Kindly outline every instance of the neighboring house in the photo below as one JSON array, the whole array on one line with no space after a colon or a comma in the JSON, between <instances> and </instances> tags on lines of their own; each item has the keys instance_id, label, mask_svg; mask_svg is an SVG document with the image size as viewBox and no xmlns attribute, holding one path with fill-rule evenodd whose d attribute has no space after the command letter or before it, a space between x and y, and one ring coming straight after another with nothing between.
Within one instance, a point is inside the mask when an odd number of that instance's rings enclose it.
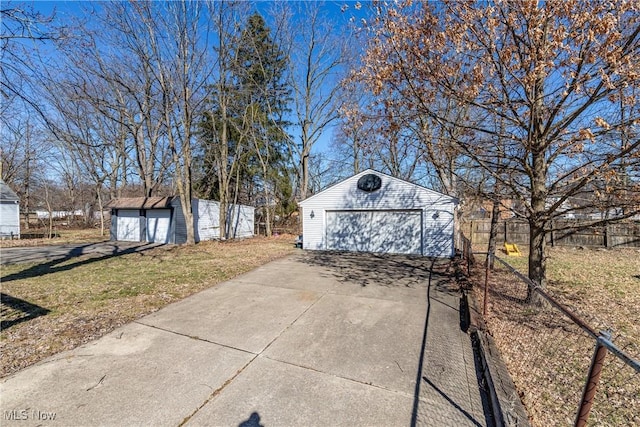
<instances>
[{"instance_id":1,"label":"neighboring house","mask_svg":"<svg viewBox=\"0 0 640 427\"><path fill-rule=\"evenodd\" d=\"M150 197L148 198L121 198L110 201L105 207L111 209L111 240L159 243L186 243L187 229L179 197ZM198 199L192 199L192 208L194 219L195 241L199 241L216 239L220 238L219 216L220 202ZM228 210L228 227L227 234L229 238L252 237L254 233L254 207L240 205L229 205Z\"/></svg>"},{"instance_id":2,"label":"neighboring house","mask_svg":"<svg viewBox=\"0 0 640 427\"><path fill-rule=\"evenodd\" d=\"M457 199L409 182L370 169L344 180L325 190L301 202L303 231L303 248L311 250L330 250L364 252L411 254L433 257L454 257L455 210L458 203Z\"/></svg>"},{"instance_id":3,"label":"neighboring house","mask_svg":"<svg viewBox=\"0 0 640 427\"><path fill-rule=\"evenodd\" d=\"M17 195L4 181L0 180L0 238L20 238L20 215L19 198Z\"/></svg>"},{"instance_id":4,"label":"neighboring house","mask_svg":"<svg viewBox=\"0 0 640 427\"><path fill-rule=\"evenodd\" d=\"M49 211L41 209L36 209L34 212L38 219L49 219L50 214L54 219L64 219L72 217L80 217L84 216L84 211L81 209L70 211L53 211L50 213Z\"/></svg>"}]
</instances>

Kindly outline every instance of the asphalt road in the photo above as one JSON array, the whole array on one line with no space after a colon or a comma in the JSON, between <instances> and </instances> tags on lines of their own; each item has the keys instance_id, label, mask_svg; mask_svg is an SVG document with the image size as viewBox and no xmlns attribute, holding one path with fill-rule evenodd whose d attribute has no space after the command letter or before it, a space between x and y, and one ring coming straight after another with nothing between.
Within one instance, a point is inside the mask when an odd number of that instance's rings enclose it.
<instances>
[{"instance_id":1,"label":"asphalt road","mask_svg":"<svg viewBox=\"0 0 640 427\"><path fill-rule=\"evenodd\" d=\"M84 255L100 256L113 255L141 251L157 246L157 244L152 244L136 242L113 242L109 242L74 244L57 245L30 247L2 248L0 251L0 265L55 261L72 258Z\"/></svg>"}]
</instances>

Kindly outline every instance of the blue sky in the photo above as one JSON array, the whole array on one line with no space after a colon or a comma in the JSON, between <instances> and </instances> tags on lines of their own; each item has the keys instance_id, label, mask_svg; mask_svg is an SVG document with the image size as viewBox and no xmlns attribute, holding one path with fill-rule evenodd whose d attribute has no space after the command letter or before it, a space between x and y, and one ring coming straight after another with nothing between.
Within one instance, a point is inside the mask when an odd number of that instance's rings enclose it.
<instances>
[{"instance_id":1,"label":"blue sky","mask_svg":"<svg viewBox=\"0 0 640 427\"><path fill-rule=\"evenodd\" d=\"M54 15L56 25L64 25L72 22L74 18L83 17L88 7L99 5L102 1L75 1L71 0L49 1L28 1L22 3L32 6L34 10L39 12L46 16ZM325 13L331 17L331 21L335 23L334 29L338 30L350 25L354 25L359 24L360 20L368 14L366 6L367 2L347 1L330 1L322 2ZM330 148L330 143L333 133L332 129L328 129L318 142L314 148L314 152L328 152ZM271 1L254 1L256 9L264 15L268 22L269 20L267 10L274 3Z\"/></svg>"}]
</instances>

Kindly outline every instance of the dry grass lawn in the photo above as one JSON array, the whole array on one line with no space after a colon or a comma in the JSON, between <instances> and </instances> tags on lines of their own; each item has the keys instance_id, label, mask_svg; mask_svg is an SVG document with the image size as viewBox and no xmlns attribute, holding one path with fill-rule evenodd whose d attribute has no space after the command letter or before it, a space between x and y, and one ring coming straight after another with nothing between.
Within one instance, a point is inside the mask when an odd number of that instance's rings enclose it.
<instances>
[{"instance_id":1,"label":"dry grass lawn","mask_svg":"<svg viewBox=\"0 0 640 427\"><path fill-rule=\"evenodd\" d=\"M596 330L610 330L621 339L633 343L640 344L640 249L593 249L551 248L547 262L549 286L549 291L571 310L579 314ZM523 257L501 257L522 272L527 273L527 258L525 253ZM636 351L640 352L640 347L636 347Z\"/></svg>"},{"instance_id":2,"label":"dry grass lawn","mask_svg":"<svg viewBox=\"0 0 640 427\"><path fill-rule=\"evenodd\" d=\"M488 314L485 318L489 331L494 337L528 411L534 426L569 425L573 424L596 341L552 307L539 308L525 302L526 286L496 262L496 269L491 275L489 285ZM597 331L610 330L615 344L633 358L640 358L640 252L637 248L620 250L551 248L548 255L548 292ZM602 376L588 425L610 426L625 425L640 425L640 375L612 355L607 355ZM472 277L475 296L481 308L483 303L484 269L477 264ZM521 258L500 256L526 275L527 271L527 254Z\"/></svg>"},{"instance_id":3,"label":"dry grass lawn","mask_svg":"<svg viewBox=\"0 0 640 427\"><path fill-rule=\"evenodd\" d=\"M12 278L2 283L2 320L4 327L0 334L0 376L6 376L53 354L72 348L110 332L117 327L155 311L168 304L251 270L263 264L294 252L294 236L281 236L276 238L256 238L239 241L219 242L203 242L191 247L170 245L154 248L144 252L92 259L81 257L62 262L2 266L2 277Z\"/></svg>"}]
</instances>

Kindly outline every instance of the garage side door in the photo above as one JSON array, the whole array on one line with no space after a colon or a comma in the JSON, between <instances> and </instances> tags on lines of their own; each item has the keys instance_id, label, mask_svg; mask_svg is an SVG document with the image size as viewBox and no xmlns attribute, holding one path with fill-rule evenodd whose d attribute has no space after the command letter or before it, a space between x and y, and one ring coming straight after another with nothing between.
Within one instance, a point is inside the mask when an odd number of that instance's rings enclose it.
<instances>
[{"instance_id":1,"label":"garage side door","mask_svg":"<svg viewBox=\"0 0 640 427\"><path fill-rule=\"evenodd\" d=\"M380 253L422 254L422 246L421 242L422 230L421 211L328 211L326 219L326 233L327 249L334 250Z\"/></svg>"},{"instance_id":2,"label":"garage side door","mask_svg":"<svg viewBox=\"0 0 640 427\"><path fill-rule=\"evenodd\" d=\"M140 241L140 224L139 220L140 214L138 210L119 210L117 218L117 241L133 241L137 242Z\"/></svg>"},{"instance_id":3,"label":"garage side door","mask_svg":"<svg viewBox=\"0 0 640 427\"><path fill-rule=\"evenodd\" d=\"M169 243L169 233L171 214L171 209L155 209L147 211L146 236L147 243Z\"/></svg>"}]
</instances>

